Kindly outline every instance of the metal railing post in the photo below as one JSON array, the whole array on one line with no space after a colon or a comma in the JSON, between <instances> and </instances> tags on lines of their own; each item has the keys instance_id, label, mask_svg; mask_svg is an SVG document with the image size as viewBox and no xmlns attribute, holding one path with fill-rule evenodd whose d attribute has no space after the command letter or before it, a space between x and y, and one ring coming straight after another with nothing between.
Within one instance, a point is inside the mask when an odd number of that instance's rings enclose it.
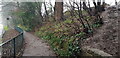
<instances>
[{"instance_id":1,"label":"metal railing post","mask_svg":"<svg viewBox=\"0 0 120 58\"><path fill-rule=\"evenodd\" d=\"M14 43L14 58L16 58L16 52L15 45L16 47L15 42L15 38L13 39Z\"/></svg>"}]
</instances>

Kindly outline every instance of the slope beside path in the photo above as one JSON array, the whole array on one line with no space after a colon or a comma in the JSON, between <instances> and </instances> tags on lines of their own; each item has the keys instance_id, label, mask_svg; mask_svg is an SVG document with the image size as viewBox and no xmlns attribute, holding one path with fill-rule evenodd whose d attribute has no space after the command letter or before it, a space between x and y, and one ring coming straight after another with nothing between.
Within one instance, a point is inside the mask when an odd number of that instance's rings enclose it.
<instances>
[{"instance_id":1,"label":"slope beside path","mask_svg":"<svg viewBox=\"0 0 120 58\"><path fill-rule=\"evenodd\" d=\"M118 28L119 23L117 22L120 22L120 18L110 18L109 19L108 14L109 16L108 11L106 11L102 14L103 18L103 22L104 22L103 26L102 26L98 28L96 33L91 37L86 39L87 40L82 41L81 45L82 43L82 46L89 46L89 47L98 49L110 54L114 56L120 55L120 50L119 52L120 47L119 49L120 44L119 43L120 41L119 40L120 38L118 38L119 32L119 26Z\"/></svg>"}]
</instances>

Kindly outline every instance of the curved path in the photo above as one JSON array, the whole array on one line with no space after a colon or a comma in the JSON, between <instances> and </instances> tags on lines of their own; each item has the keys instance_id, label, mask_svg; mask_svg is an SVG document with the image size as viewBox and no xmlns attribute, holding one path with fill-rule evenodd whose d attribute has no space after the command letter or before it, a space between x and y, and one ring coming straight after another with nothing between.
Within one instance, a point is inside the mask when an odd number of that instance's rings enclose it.
<instances>
[{"instance_id":1,"label":"curved path","mask_svg":"<svg viewBox=\"0 0 120 58\"><path fill-rule=\"evenodd\" d=\"M46 42L45 44L45 40L44 42L42 39L40 39L37 37L27 32L24 32L25 42L25 49L23 55L24 56L55 56L55 54L50 48Z\"/></svg>"}]
</instances>

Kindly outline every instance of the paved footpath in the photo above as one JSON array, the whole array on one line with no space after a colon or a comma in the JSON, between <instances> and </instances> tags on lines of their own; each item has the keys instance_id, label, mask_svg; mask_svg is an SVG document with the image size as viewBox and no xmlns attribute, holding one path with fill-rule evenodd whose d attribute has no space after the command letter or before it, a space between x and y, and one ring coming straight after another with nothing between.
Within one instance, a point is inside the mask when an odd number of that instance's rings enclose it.
<instances>
[{"instance_id":1,"label":"paved footpath","mask_svg":"<svg viewBox=\"0 0 120 58\"><path fill-rule=\"evenodd\" d=\"M25 41L25 49L23 55L24 56L56 56L54 52L52 51L50 47L46 42L39 38L27 32L24 33Z\"/></svg>"}]
</instances>

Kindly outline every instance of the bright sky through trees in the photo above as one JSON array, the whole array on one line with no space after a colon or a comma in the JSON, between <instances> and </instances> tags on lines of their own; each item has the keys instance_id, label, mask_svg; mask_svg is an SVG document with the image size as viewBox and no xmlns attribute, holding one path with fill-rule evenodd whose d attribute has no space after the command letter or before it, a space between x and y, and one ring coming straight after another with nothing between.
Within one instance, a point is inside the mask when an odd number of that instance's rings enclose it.
<instances>
[{"instance_id":1,"label":"bright sky through trees","mask_svg":"<svg viewBox=\"0 0 120 58\"><path fill-rule=\"evenodd\" d=\"M110 4L110 5L115 5L115 0L105 0L106 3ZM54 3L55 2L55 0L45 0L46 2L49 2L50 1L54 5L56 3ZM93 3L92 2L93 0L90 0L91 6L93 6ZM18 0L18 1L27 1L27 0ZM2 8L1 7L2 5L0 5L0 12ZM1 4L2 1L3 1L3 0L0 0L0 4ZM2 21L1 21L2 19L0 18L0 24ZM69 1L69 0L64 0L64 1ZM117 0L118 3L120 0ZM4 1L8 1L8 0L4 0ZM14 2L14 0L10 0ZM32 0L29 0L29 1L32 1ZM39 1L42 1L42 0L39 0ZM35 0L33 0L34 2ZM1 17L1 15L0 16ZM78 1L79 1L79 0ZM86 1L87 1L87 0ZM96 0L97 1L97 0ZM1 14L1 13L0 13Z\"/></svg>"}]
</instances>

